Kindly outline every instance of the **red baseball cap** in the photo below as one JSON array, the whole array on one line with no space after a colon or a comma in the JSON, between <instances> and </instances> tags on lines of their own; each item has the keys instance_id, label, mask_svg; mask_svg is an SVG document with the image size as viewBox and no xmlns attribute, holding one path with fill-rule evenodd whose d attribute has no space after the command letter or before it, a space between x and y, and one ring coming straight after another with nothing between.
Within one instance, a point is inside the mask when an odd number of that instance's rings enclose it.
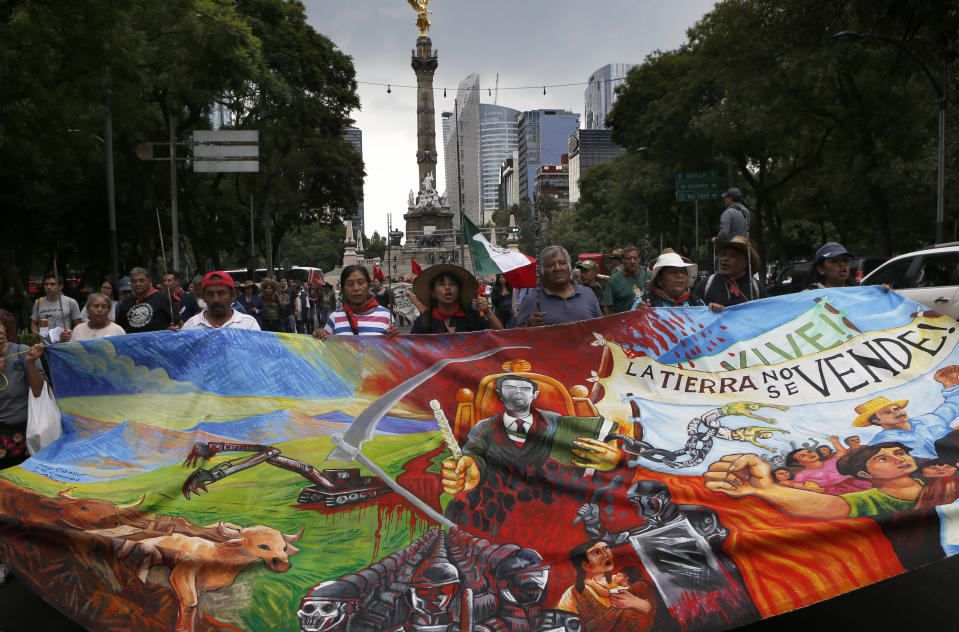
<instances>
[{"instance_id":1,"label":"red baseball cap","mask_svg":"<svg viewBox=\"0 0 959 632\"><path fill-rule=\"evenodd\" d=\"M203 279L201 286L201 291L206 289L209 285L225 285L232 288L235 288L235 284L233 279L228 273L221 271L213 271L206 274Z\"/></svg>"}]
</instances>

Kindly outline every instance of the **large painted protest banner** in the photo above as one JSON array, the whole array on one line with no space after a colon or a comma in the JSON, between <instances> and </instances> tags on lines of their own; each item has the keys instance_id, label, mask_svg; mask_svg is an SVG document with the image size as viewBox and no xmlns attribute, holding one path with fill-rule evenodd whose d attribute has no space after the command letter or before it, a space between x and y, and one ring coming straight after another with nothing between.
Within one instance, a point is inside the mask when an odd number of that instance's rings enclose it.
<instances>
[{"instance_id":1,"label":"large painted protest banner","mask_svg":"<svg viewBox=\"0 0 959 632\"><path fill-rule=\"evenodd\" d=\"M304 336L227 330L153 333L53 346L46 354L64 424L64 437L17 468L0 472L0 558L12 564L49 601L92 631L134 630L585 630L589 632L729 629L850 591L953 553L957 548L959 377L956 322L880 288L809 291L710 313L706 308L659 309L546 328L387 339L333 337L323 342Z\"/></svg>"}]
</instances>

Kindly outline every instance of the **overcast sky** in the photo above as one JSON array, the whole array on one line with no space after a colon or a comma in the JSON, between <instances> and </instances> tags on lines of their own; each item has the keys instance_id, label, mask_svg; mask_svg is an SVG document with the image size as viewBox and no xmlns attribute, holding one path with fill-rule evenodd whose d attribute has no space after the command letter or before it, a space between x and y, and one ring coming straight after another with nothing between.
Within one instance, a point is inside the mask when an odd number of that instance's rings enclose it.
<instances>
[{"instance_id":1,"label":"overcast sky","mask_svg":"<svg viewBox=\"0 0 959 632\"><path fill-rule=\"evenodd\" d=\"M432 26L429 35L438 54L438 67L434 78L439 192L445 191L440 112L452 110L457 85L471 72L479 72L483 102L493 103L485 88L493 88L499 72L498 104L520 110L561 107L583 115L585 85L546 89L509 90L515 86L585 83L591 73L609 63L640 63L652 51L675 49L686 40L686 30L712 8L714 0L592 0L434 0L430 4ZM415 10L404 0L304 0L310 24L354 59L362 108L351 115L363 133L363 156L365 163L365 219L368 233L386 234L387 214L392 214L393 227L403 230L408 191L418 188L416 156L416 90L398 86L416 86L410 60L418 33ZM389 95L385 86L368 85L361 82L393 83Z\"/></svg>"}]
</instances>

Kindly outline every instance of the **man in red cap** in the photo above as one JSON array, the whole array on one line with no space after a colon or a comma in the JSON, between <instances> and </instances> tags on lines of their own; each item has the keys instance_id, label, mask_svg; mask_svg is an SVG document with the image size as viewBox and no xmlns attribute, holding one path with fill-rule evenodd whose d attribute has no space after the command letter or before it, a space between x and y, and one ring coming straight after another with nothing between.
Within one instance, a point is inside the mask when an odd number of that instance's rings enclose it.
<instances>
[{"instance_id":1,"label":"man in red cap","mask_svg":"<svg viewBox=\"0 0 959 632\"><path fill-rule=\"evenodd\" d=\"M201 295L207 306L205 310L187 320L181 329L203 329L232 328L254 330L259 332L260 328L255 318L230 308L236 297L235 285L232 278L228 273L221 271L216 271L205 274L201 286Z\"/></svg>"}]
</instances>

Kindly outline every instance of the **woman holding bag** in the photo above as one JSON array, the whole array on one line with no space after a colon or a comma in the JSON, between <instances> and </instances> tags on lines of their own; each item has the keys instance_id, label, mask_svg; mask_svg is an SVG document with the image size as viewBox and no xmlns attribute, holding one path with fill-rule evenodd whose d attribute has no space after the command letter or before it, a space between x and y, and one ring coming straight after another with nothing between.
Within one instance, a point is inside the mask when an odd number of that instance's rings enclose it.
<instances>
[{"instance_id":1,"label":"woman holding bag","mask_svg":"<svg viewBox=\"0 0 959 632\"><path fill-rule=\"evenodd\" d=\"M9 342L4 328L0 327L0 469L19 464L28 457L26 439L29 394L36 398L41 395L44 382L43 368L35 361L42 355L44 348L43 344L36 344L30 347Z\"/></svg>"}]
</instances>

